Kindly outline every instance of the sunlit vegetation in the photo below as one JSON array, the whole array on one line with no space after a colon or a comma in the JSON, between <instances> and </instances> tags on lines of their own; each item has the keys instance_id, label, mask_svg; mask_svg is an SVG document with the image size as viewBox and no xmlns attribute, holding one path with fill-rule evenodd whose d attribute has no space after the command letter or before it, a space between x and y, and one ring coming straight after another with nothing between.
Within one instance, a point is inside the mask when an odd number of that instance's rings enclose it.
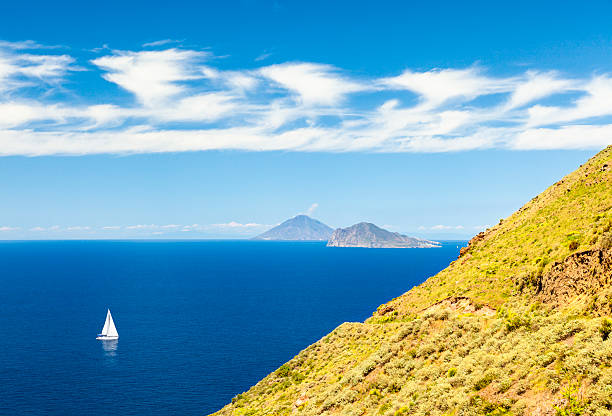
<instances>
[{"instance_id":1,"label":"sunlit vegetation","mask_svg":"<svg viewBox=\"0 0 612 416\"><path fill-rule=\"evenodd\" d=\"M366 323L345 323L269 375L248 391L238 395L218 415L444 415L569 415L601 416L612 413L612 269L607 269L612 247L612 151L610 147L538 196L514 214L472 241L468 250L447 268L418 287L380 307Z\"/></svg>"}]
</instances>

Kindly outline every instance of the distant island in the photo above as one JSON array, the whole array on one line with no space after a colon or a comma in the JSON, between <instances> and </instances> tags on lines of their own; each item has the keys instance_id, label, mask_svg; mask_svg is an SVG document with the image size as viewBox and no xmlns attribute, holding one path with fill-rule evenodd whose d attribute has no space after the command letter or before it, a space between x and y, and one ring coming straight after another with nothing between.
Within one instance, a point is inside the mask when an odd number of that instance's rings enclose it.
<instances>
[{"instance_id":1,"label":"distant island","mask_svg":"<svg viewBox=\"0 0 612 416\"><path fill-rule=\"evenodd\" d=\"M255 240L267 240L290 241L327 241L332 234L333 229L325 224L306 215L299 215L288 220L253 238Z\"/></svg>"},{"instance_id":2,"label":"distant island","mask_svg":"<svg viewBox=\"0 0 612 416\"><path fill-rule=\"evenodd\" d=\"M425 248L440 247L438 242L411 237L383 229L371 223L362 222L346 228L339 228L334 231L328 241L327 247L353 247L376 248Z\"/></svg>"}]
</instances>

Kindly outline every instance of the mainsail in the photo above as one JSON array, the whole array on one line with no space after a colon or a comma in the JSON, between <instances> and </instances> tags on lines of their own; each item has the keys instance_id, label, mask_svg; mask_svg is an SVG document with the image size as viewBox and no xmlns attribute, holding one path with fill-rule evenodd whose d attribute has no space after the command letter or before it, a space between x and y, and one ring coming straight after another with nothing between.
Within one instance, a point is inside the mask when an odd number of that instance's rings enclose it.
<instances>
[{"instance_id":1,"label":"mainsail","mask_svg":"<svg viewBox=\"0 0 612 416\"><path fill-rule=\"evenodd\" d=\"M118 333L115 326L112 316L109 309L108 308L106 318L101 334L103 336L114 337L118 337Z\"/></svg>"},{"instance_id":2,"label":"mainsail","mask_svg":"<svg viewBox=\"0 0 612 416\"><path fill-rule=\"evenodd\" d=\"M115 326L113 319L111 315L110 310L108 310L107 321L108 319L108 327L106 335L110 337L118 337L118 333Z\"/></svg>"}]
</instances>

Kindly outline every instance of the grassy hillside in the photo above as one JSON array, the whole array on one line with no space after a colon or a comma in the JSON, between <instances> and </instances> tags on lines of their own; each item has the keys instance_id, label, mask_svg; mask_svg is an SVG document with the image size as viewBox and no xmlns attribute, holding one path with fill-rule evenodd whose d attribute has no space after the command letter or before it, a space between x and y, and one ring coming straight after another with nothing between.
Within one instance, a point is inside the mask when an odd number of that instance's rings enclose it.
<instances>
[{"instance_id":1,"label":"grassy hillside","mask_svg":"<svg viewBox=\"0 0 612 416\"><path fill-rule=\"evenodd\" d=\"M612 415L612 198L612 145L532 200L511 216L473 239L457 260L421 285L380 307L365 323L345 323L245 392L238 395L218 415L585 415Z\"/></svg>"}]
</instances>

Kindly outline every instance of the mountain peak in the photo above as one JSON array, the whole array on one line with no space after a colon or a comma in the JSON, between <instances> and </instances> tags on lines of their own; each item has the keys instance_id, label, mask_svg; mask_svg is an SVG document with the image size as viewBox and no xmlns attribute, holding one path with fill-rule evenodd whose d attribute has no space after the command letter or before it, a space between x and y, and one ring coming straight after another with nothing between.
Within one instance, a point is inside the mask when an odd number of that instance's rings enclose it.
<instances>
[{"instance_id":1,"label":"mountain peak","mask_svg":"<svg viewBox=\"0 0 612 416\"><path fill-rule=\"evenodd\" d=\"M332 233L332 228L319 221L304 214L299 214L294 217L289 219L267 231L253 238L259 240L299 241L327 241Z\"/></svg>"}]
</instances>

